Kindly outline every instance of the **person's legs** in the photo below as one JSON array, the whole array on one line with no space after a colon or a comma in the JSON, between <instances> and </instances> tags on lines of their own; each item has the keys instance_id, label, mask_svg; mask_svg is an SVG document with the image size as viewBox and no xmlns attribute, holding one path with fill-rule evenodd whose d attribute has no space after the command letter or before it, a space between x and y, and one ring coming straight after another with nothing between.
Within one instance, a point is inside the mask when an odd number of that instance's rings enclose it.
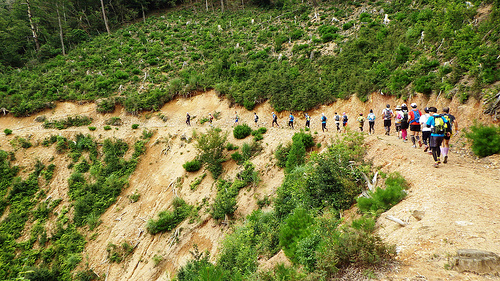
<instances>
[{"instance_id":1,"label":"person's legs","mask_svg":"<svg viewBox=\"0 0 500 281\"><path fill-rule=\"evenodd\" d=\"M447 163L448 159L449 146L449 142L450 138L449 137L445 137L443 140L443 146L441 148L441 152L444 157L443 163Z\"/></svg>"},{"instance_id":2,"label":"person's legs","mask_svg":"<svg viewBox=\"0 0 500 281\"><path fill-rule=\"evenodd\" d=\"M407 129L402 129L401 132L401 136L404 142L406 142L407 136Z\"/></svg>"}]
</instances>

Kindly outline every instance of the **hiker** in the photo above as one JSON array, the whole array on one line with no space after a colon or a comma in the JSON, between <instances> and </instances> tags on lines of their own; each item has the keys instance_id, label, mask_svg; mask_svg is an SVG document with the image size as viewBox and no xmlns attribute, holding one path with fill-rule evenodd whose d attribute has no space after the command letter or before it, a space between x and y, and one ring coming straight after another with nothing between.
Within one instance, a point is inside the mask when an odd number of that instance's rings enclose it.
<instances>
[{"instance_id":1,"label":"hiker","mask_svg":"<svg viewBox=\"0 0 500 281\"><path fill-rule=\"evenodd\" d=\"M385 135L390 135L391 119L393 116L394 115L392 109L391 111L390 106L391 105L387 104L385 109L382 112L383 119L384 121Z\"/></svg>"},{"instance_id":2,"label":"hiker","mask_svg":"<svg viewBox=\"0 0 500 281\"><path fill-rule=\"evenodd\" d=\"M323 133L326 129L327 132L328 130L326 127L326 123L327 119L325 115L324 114L323 112L322 115L321 119L322 129Z\"/></svg>"},{"instance_id":3,"label":"hiker","mask_svg":"<svg viewBox=\"0 0 500 281\"><path fill-rule=\"evenodd\" d=\"M448 162L449 142L453 132L453 126L456 132L458 132L458 123L453 115L449 114L449 107L444 107L443 110L442 116L449 121L449 131L444 137L443 142L443 146L441 149L441 151L444 156L443 164Z\"/></svg>"},{"instance_id":4,"label":"hiker","mask_svg":"<svg viewBox=\"0 0 500 281\"><path fill-rule=\"evenodd\" d=\"M373 109L370 109L370 111L368 115L367 114L367 119L369 123L369 134L372 135L370 134L374 133L374 126L376 117L374 113L373 114Z\"/></svg>"},{"instance_id":5,"label":"hiker","mask_svg":"<svg viewBox=\"0 0 500 281\"><path fill-rule=\"evenodd\" d=\"M234 125L237 125L239 121L239 117L236 111L235 112L235 120Z\"/></svg>"},{"instance_id":6,"label":"hiker","mask_svg":"<svg viewBox=\"0 0 500 281\"><path fill-rule=\"evenodd\" d=\"M404 102L401 107L401 112L402 110L403 117L401 120L401 137L403 140L403 142L407 142L407 129L409 128L408 117L408 108L406 104Z\"/></svg>"},{"instance_id":7,"label":"hiker","mask_svg":"<svg viewBox=\"0 0 500 281\"><path fill-rule=\"evenodd\" d=\"M396 109L394 116L395 125L395 129L397 134L398 139L401 139L401 120L403 117L403 113L401 110L401 106L399 105L397 105L395 111Z\"/></svg>"},{"instance_id":8,"label":"hiker","mask_svg":"<svg viewBox=\"0 0 500 281\"><path fill-rule=\"evenodd\" d=\"M310 128L310 119L311 119L309 115L306 113L305 112L306 124L305 122L305 127Z\"/></svg>"},{"instance_id":9,"label":"hiker","mask_svg":"<svg viewBox=\"0 0 500 281\"><path fill-rule=\"evenodd\" d=\"M275 123L278 128L279 126L277 120L277 116L273 111L272 114L272 126L273 128Z\"/></svg>"},{"instance_id":10,"label":"hiker","mask_svg":"<svg viewBox=\"0 0 500 281\"><path fill-rule=\"evenodd\" d=\"M191 127L190 122L191 117L189 113L187 113L186 118L186 123L189 127L190 125Z\"/></svg>"},{"instance_id":11,"label":"hiker","mask_svg":"<svg viewBox=\"0 0 500 281\"><path fill-rule=\"evenodd\" d=\"M424 151L425 152L427 152L429 148L431 131L431 128L427 126L426 122L427 124L428 119L430 116L428 107L425 107L424 110L425 114L423 114L420 118L419 122L421 125L422 137L422 141L425 146Z\"/></svg>"},{"instance_id":12,"label":"hiker","mask_svg":"<svg viewBox=\"0 0 500 281\"><path fill-rule=\"evenodd\" d=\"M290 113L289 118L288 126L292 129L294 129L293 122L294 124L294 115L293 117L292 113Z\"/></svg>"},{"instance_id":13,"label":"hiker","mask_svg":"<svg viewBox=\"0 0 500 281\"><path fill-rule=\"evenodd\" d=\"M257 114L256 113L255 111L254 114L254 121L256 126L258 127L258 120L259 118Z\"/></svg>"},{"instance_id":14,"label":"hiker","mask_svg":"<svg viewBox=\"0 0 500 281\"><path fill-rule=\"evenodd\" d=\"M358 114L360 115L357 119L357 120L359 123L359 128L362 133L363 131L363 130L365 119L363 116L363 113Z\"/></svg>"},{"instance_id":15,"label":"hiker","mask_svg":"<svg viewBox=\"0 0 500 281\"><path fill-rule=\"evenodd\" d=\"M208 117L209 121L209 125L212 126L213 118L212 114L210 112L209 115L209 119Z\"/></svg>"},{"instance_id":16,"label":"hiker","mask_svg":"<svg viewBox=\"0 0 500 281\"><path fill-rule=\"evenodd\" d=\"M347 127L348 117L344 111L343 113L342 120L344 131L345 133L347 129Z\"/></svg>"},{"instance_id":17,"label":"hiker","mask_svg":"<svg viewBox=\"0 0 500 281\"><path fill-rule=\"evenodd\" d=\"M338 112L335 112L335 116L334 118L337 129L337 132L341 132L340 125L340 121L341 117L336 113Z\"/></svg>"},{"instance_id":18,"label":"hiker","mask_svg":"<svg viewBox=\"0 0 500 281\"><path fill-rule=\"evenodd\" d=\"M418 142L419 147L423 146L420 140L420 136L421 126L419 120L422 115L421 111L417 108L417 104L412 102L411 106L412 110L409 112L408 121L410 128L410 138L412 142L413 146L411 147L416 148L416 142Z\"/></svg>"},{"instance_id":19,"label":"hiker","mask_svg":"<svg viewBox=\"0 0 500 281\"><path fill-rule=\"evenodd\" d=\"M437 107L430 107L429 110L432 114L428 119L426 124L431 127L430 147L432 152L433 158L435 162L433 166L436 168L438 168L441 162L440 158L441 154L441 150L440 147L443 141L445 135L449 130L449 123L447 119L437 113Z\"/></svg>"}]
</instances>

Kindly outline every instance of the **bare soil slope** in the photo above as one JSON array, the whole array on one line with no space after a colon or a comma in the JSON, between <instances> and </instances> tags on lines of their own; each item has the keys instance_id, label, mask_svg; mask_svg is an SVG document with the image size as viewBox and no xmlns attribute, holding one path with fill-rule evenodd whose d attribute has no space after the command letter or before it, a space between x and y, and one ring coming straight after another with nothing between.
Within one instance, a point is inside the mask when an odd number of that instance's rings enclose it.
<instances>
[{"instance_id":1,"label":"bare soil slope","mask_svg":"<svg viewBox=\"0 0 500 281\"><path fill-rule=\"evenodd\" d=\"M155 130L154 135L136 170L129 180L129 186L101 218L102 224L93 231L86 231L89 239L84 254L84 261L99 275L106 274L109 280L166 280L191 257L190 251L196 243L201 251L207 250L214 256L223 238L231 228L211 219L208 213L208 206L217 192L209 173L194 192L188 185L205 171L186 173L182 167L183 163L194 158L197 153L193 142L186 141L196 132L204 132L208 127L208 123L200 125L197 121L211 113L220 112L220 119L214 121L214 125L229 132L229 142L240 146L251 139L234 140L231 129L236 110L241 122L254 126L253 113L235 105L210 91L187 99L179 98L164 106L159 113L147 113L139 116L127 115L121 108L112 114L96 114L94 104L60 103L55 110L39 113L50 119L60 119L77 114L90 116L98 130L91 132L85 127L62 130L42 129L41 124L33 121L35 116L26 118L0 117L0 129L9 128L15 132L10 136L0 135L0 149L11 150L10 141L17 136L31 138L32 143L39 143L46 137L56 134L70 137L78 133L90 133L99 140L115 137L131 143L140 136L142 129ZM398 171L407 178L411 185L409 197L386 213L407 221L409 225L403 228L385 219L385 213L379 220L379 232L388 242L396 244L400 250L398 257L402 264L384 276L391 280L411 280L425 278L429 280L481 280L495 277L464 274L444 269L447 256L459 248L477 248L500 253L499 228L500 217L498 189L500 185L499 157L477 160L471 156L460 136L453 139L454 148L449 163L438 169L431 168L432 157L393 136L382 136L382 123L379 119L376 124L377 134L366 137L369 148L368 158L385 172ZM288 112L279 113L281 128L270 128L272 107L266 102L255 109L260 118L258 126L266 126L269 130L264 136L262 153L252 160L260 172L262 183L256 188L246 188L239 193L236 220L242 218L257 208L256 200L274 195L283 178L283 172L274 165L273 152L277 144L289 142L295 130L285 129ZM378 117L387 102L393 106L403 102L378 94L373 94L368 102L363 103L355 98L344 100L310 111L313 134L324 149L334 135L333 114L347 112L350 118L349 127L357 128L355 118L360 112L366 115L372 107ZM48 185L46 193L54 198L63 198L64 202L56 211L72 203L67 199L68 158L55 153L54 148L35 147L16 151L17 164L30 167L37 158L46 164L53 156L57 168L55 177ZM146 232L146 221L156 217L159 212L170 208L174 195L182 196L189 204L202 205L199 219L191 222L185 221L173 232L152 236ZM433 105L438 107L449 106L458 119L460 128L471 125L473 118L488 122L490 117L479 115L481 103L472 100L465 104L433 97L415 96L411 102L417 102L421 107ZM106 247L111 243L118 245L126 241L135 246L134 252L119 264L108 262ZM120 117L124 124L118 129L107 131L103 129L105 121L112 117ZM234 177L240 168L229 160L225 165L225 177ZM329 131L322 134L319 119L322 112L329 118ZM411 216L413 210L426 211L423 219L418 221ZM126 197L137 191L142 197L134 204ZM284 261L282 254L268 261L261 261L265 268L276 260ZM194 117L191 128L185 125L186 111ZM296 127L303 127L305 121L302 115L296 114ZM131 124L140 124L139 130L131 130ZM158 114L167 116L166 122L158 118Z\"/></svg>"}]
</instances>

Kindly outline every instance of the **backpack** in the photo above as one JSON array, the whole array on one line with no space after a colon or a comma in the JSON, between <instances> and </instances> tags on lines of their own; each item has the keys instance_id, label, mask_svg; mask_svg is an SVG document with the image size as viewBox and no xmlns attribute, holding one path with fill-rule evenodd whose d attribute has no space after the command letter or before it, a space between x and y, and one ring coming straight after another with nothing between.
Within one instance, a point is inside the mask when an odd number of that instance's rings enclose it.
<instances>
[{"instance_id":1,"label":"backpack","mask_svg":"<svg viewBox=\"0 0 500 281\"><path fill-rule=\"evenodd\" d=\"M414 122L419 123L420 119L420 111L418 110L412 110L414 118L409 122L410 124Z\"/></svg>"},{"instance_id":2,"label":"backpack","mask_svg":"<svg viewBox=\"0 0 500 281\"><path fill-rule=\"evenodd\" d=\"M390 119L392 114L392 110L390 109L384 109L384 119Z\"/></svg>"},{"instance_id":3,"label":"backpack","mask_svg":"<svg viewBox=\"0 0 500 281\"><path fill-rule=\"evenodd\" d=\"M447 131L448 132L450 132L451 134L452 130L452 126L451 119L448 114L444 114L440 116L444 117L448 122L449 127Z\"/></svg>"},{"instance_id":4,"label":"backpack","mask_svg":"<svg viewBox=\"0 0 500 281\"><path fill-rule=\"evenodd\" d=\"M403 122L406 123L408 122L408 113L407 111L403 111L403 116L401 120L402 124Z\"/></svg>"},{"instance_id":5,"label":"backpack","mask_svg":"<svg viewBox=\"0 0 500 281\"><path fill-rule=\"evenodd\" d=\"M344 115L343 118L343 122L347 122L348 120L348 119L347 115Z\"/></svg>"},{"instance_id":6,"label":"backpack","mask_svg":"<svg viewBox=\"0 0 500 281\"><path fill-rule=\"evenodd\" d=\"M433 128L432 129L432 133L442 135L446 134L445 133L448 129L448 123L446 123L442 116L438 116L434 117L434 123L435 123Z\"/></svg>"},{"instance_id":7,"label":"backpack","mask_svg":"<svg viewBox=\"0 0 500 281\"><path fill-rule=\"evenodd\" d=\"M294 122L292 121L294 121L294 116L292 114L290 117L290 121Z\"/></svg>"},{"instance_id":8,"label":"backpack","mask_svg":"<svg viewBox=\"0 0 500 281\"><path fill-rule=\"evenodd\" d=\"M370 121L374 121L375 119L375 115L373 114L368 114L367 119Z\"/></svg>"},{"instance_id":9,"label":"backpack","mask_svg":"<svg viewBox=\"0 0 500 281\"><path fill-rule=\"evenodd\" d=\"M322 116L321 119L322 122L325 122L327 120L326 116Z\"/></svg>"},{"instance_id":10,"label":"backpack","mask_svg":"<svg viewBox=\"0 0 500 281\"><path fill-rule=\"evenodd\" d=\"M340 121L340 116L338 115L335 116L335 121Z\"/></svg>"}]
</instances>

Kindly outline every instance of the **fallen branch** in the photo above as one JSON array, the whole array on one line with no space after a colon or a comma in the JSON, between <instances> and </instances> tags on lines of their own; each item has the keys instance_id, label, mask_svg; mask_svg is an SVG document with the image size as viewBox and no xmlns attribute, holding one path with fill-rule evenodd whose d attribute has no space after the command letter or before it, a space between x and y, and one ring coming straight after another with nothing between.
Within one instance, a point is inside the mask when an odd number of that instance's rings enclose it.
<instances>
[{"instance_id":1,"label":"fallen branch","mask_svg":"<svg viewBox=\"0 0 500 281\"><path fill-rule=\"evenodd\" d=\"M398 223L399 225L404 227L408 225L409 224L397 218L390 215L387 215L385 218L391 221Z\"/></svg>"}]
</instances>

